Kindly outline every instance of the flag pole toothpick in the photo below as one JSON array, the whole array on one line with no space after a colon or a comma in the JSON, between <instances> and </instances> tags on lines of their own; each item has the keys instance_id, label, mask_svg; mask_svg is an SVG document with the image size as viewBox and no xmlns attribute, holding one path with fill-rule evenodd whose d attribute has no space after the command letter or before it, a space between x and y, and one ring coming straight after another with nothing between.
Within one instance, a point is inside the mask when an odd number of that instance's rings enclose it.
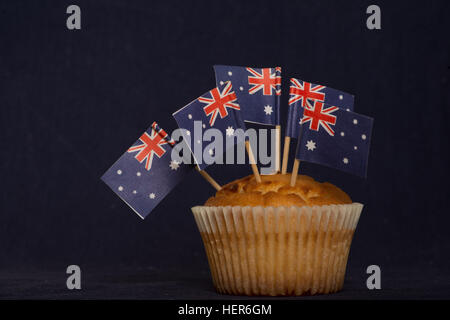
<instances>
[{"instance_id":1,"label":"flag pole toothpick","mask_svg":"<svg viewBox=\"0 0 450 320\"><path fill-rule=\"evenodd\" d=\"M195 166L197 171L198 171L203 178L209 183L218 191L222 190L221 189L221 186L205 171L204 170L200 170L198 166Z\"/></svg>"},{"instance_id":2,"label":"flag pole toothpick","mask_svg":"<svg viewBox=\"0 0 450 320\"><path fill-rule=\"evenodd\" d=\"M299 168L300 160L296 159L295 159L292 172L290 184L293 188L295 186L297 178Z\"/></svg>"},{"instance_id":3,"label":"flag pole toothpick","mask_svg":"<svg viewBox=\"0 0 450 320\"><path fill-rule=\"evenodd\" d=\"M250 163L257 183L261 183L261 179L254 155L251 148L250 142L247 140L246 142L245 140L245 145L249 158Z\"/></svg>"},{"instance_id":4,"label":"flag pole toothpick","mask_svg":"<svg viewBox=\"0 0 450 320\"><path fill-rule=\"evenodd\" d=\"M282 170L281 174L286 174L287 172L288 159L290 146L290 137L286 136L285 139L284 144L283 157Z\"/></svg>"},{"instance_id":5,"label":"flag pole toothpick","mask_svg":"<svg viewBox=\"0 0 450 320\"><path fill-rule=\"evenodd\" d=\"M280 125L276 125L275 129L277 130L275 131L276 137L276 152L275 167L276 173L280 172L280 165L281 147L281 127Z\"/></svg>"}]
</instances>

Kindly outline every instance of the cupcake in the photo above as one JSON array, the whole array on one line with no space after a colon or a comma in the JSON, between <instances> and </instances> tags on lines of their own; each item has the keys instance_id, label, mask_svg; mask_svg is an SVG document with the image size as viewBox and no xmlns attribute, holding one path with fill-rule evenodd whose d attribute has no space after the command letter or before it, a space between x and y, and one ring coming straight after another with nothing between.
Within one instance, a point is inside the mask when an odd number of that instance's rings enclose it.
<instances>
[{"instance_id":1,"label":"cupcake","mask_svg":"<svg viewBox=\"0 0 450 320\"><path fill-rule=\"evenodd\" d=\"M205 247L215 288L221 293L240 295L299 295L332 293L341 289L343 285L348 255L352 239L363 205L352 201L346 193L332 184L316 182L313 178L303 175L298 175L295 187L290 186L290 175L273 175L261 176L262 182L257 184L253 175L232 182L224 186L202 206L195 206L192 210Z\"/></svg>"}]
</instances>

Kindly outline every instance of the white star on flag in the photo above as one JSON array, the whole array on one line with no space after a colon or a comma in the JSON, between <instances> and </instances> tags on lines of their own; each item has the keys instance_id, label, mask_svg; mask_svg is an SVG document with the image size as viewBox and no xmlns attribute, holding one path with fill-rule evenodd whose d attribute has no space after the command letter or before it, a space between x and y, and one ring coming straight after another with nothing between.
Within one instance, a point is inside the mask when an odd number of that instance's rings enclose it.
<instances>
[{"instance_id":1,"label":"white star on flag","mask_svg":"<svg viewBox=\"0 0 450 320\"><path fill-rule=\"evenodd\" d=\"M179 168L179 164L181 164L175 160L172 160L170 163L169 167L173 170L177 170Z\"/></svg>"},{"instance_id":2,"label":"white star on flag","mask_svg":"<svg viewBox=\"0 0 450 320\"><path fill-rule=\"evenodd\" d=\"M311 151L315 151L314 150L316 147L316 143L314 141L310 140L308 140L306 145L307 149Z\"/></svg>"},{"instance_id":3,"label":"white star on flag","mask_svg":"<svg viewBox=\"0 0 450 320\"><path fill-rule=\"evenodd\" d=\"M264 113L265 111L266 115L270 115L273 111L272 107L270 105L266 105L264 108Z\"/></svg>"},{"instance_id":4,"label":"white star on flag","mask_svg":"<svg viewBox=\"0 0 450 320\"><path fill-rule=\"evenodd\" d=\"M150 193L149 196L150 199L155 199L156 196L155 193Z\"/></svg>"},{"instance_id":5,"label":"white star on flag","mask_svg":"<svg viewBox=\"0 0 450 320\"><path fill-rule=\"evenodd\" d=\"M227 137L228 136L232 136L234 135L234 131L233 127L229 126L226 130Z\"/></svg>"}]
</instances>

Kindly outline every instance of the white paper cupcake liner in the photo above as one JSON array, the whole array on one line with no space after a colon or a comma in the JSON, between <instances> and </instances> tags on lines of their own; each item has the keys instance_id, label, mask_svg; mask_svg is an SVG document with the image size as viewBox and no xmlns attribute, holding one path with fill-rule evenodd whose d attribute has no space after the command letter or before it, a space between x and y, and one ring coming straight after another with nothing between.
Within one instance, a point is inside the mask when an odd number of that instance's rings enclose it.
<instances>
[{"instance_id":1,"label":"white paper cupcake liner","mask_svg":"<svg viewBox=\"0 0 450 320\"><path fill-rule=\"evenodd\" d=\"M335 205L304 207L213 207L199 206L192 208L193 213L205 246L214 285L219 292L240 295L295 295L329 293L339 291L343 285L348 255L352 239L363 205L358 203L346 205Z\"/></svg>"}]
</instances>

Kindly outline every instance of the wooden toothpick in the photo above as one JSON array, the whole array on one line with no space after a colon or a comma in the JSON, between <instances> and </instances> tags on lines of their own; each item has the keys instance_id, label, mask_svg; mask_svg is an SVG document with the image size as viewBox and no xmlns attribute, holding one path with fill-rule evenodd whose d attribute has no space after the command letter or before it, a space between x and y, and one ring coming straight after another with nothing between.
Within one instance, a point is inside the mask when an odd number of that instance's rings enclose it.
<instances>
[{"instance_id":1,"label":"wooden toothpick","mask_svg":"<svg viewBox=\"0 0 450 320\"><path fill-rule=\"evenodd\" d=\"M250 142L247 140L246 142L245 140L245 145L249 158L250 163L253 171L253 173L258 184L259 183L261 182L261 179L254 155L251 148Z\"/></svg>"},{"instance_id":2,"label":"wooden toothpick","mask_svg":"<svg viewBox=\"0 0 450 320\"><path fill-rule=\"evenodd\" d=\"M197 171L201 174L204 179L208 182L218 191L222 190L221 189L221 186L205 171L204 170L200 170L198 166L195 166Z\"/></svg>"},{"instance_id":3,"label":"wooden toothpick","mask_svg":"<svg viewBox=\"0 0 450 320\"><path fill-rule=\"evenodd\" d=\"M297 178L299 168L300 160L296 159L295 159L292 172L290 184L293 188L295 186Z\"/></svg>"},{"instance_id":4,"label":"wooden toothpick","mask_svg":"<svg viewBox=\"0 0 450 320\"><path fill-rule=\"evenodd\" d=\"M287 172L288 159L290 146L290 137L286 136L285 138L284 145L283 157L282 170L281 174L286 174Z\"/></svg>"},{"instance_id":5,"label":"wooden toothpick","mask_svg":"<svg viewBox=\"0 0 450 320\"><path fill-rule=\"evenodd\" d=\"M276 125L275 129L276 137L275 136L276 142L276 150L275 169L276 173L280 172L280 163L281 145L281 127L280 125Z\"/></svg>"}]
</instances>

